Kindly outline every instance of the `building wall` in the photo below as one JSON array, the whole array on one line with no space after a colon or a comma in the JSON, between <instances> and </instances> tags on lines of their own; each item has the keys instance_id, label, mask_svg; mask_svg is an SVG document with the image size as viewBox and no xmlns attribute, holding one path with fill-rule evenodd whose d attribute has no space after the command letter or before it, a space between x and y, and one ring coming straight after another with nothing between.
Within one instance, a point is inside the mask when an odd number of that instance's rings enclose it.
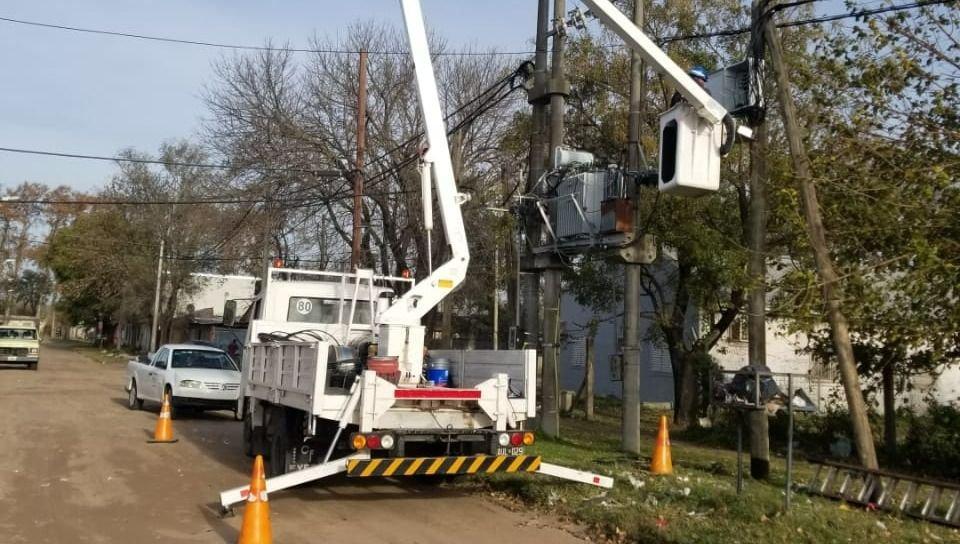
<instances>
[{"instance_id":1,"label":"building wall","mask_svg":"<svg viewBox=\"0 0 960 544\"><path fill-rule=\"evenodd\" d=\"M584 377L584 341L590 319L597 319L598 325L595 341L595 395L622 398L622 382L617 375L620 371L612 365L611 359L620 353L621 338L623 333L623 303L613 311L604 313L578 304L571 294L563 293L561 300L561 319L565 340L561 348L560 359L560 388L577 391ZM642 318L640 354L641 389L640 394L641 402L656 403L673 403L673 381L669 355L666 349L658 345L654 338L653 323L649 318ZM640 299L641 315L649 315L653 310L650 300L645 296ZM669 273L670 265L661 263L661 274Z\"/></svg>"},{"instance_id":2,"label":"building wall","mask_svg":"<svg viewBox=\"0 0 960 544\"><path fill-rule=\"evenodd\" d=\"M188 307L192 305L195 311L207 308L213 309L213 315L222 316L225 303L231 299L248 298L253 297L256 278L248 276L228 276L208 274L191 274L197 288L188 295L179 297L177 315L183 315L188 313Z\"/></svg>"}]
</instances>

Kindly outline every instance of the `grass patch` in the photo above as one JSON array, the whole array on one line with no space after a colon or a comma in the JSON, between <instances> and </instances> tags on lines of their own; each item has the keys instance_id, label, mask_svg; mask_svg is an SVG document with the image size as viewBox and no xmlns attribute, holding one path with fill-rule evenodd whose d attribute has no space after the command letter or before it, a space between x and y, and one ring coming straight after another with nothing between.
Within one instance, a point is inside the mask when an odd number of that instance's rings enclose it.
<instances>
[{"instance_id":1,"label":"grass patch","mask_svg":"<svg viewBox=\"0 0 960 544\"><path fill-rule=\"evenodd\" d=\"M744 493L738 497L735 490L736 450L695 443L697 432L671 434L674 476L654 476L649 473L649 457L639 459L619 451L620 421L615 406L602 406L594 422L578 417L564 418L561 423L562 438L551 440L541 438L529 451L552 463L613 476L617 480L614 489L605 490L548 477L500 474L469 480L462 484L490 490L508 499L552 512L595 529L598 541L621 542L732 543L804 542L819 543L846 542L960 542L960 531L883 513L867 512L858 507L794 492L792 509L786 514L783 507L785 461L781 456L772 460L772 476L769 482L744 481ZM652 452L659 412L644 411L645 451ZM807 481L812 474L811 466L800 460L795 462L795 482Z\"/></svg>"},{"instance_id":2,"label":"grass patch","mask_svg":"<svg viewBox=\"0 0 960 544\"><path fill-rule=\"evenodd\" d=\"M74 352L102 365L126 364L133 355L120 350L104 348L100 348L87 344L79 343L59 344L64 346Z\"/></svg>"}]
</instances>

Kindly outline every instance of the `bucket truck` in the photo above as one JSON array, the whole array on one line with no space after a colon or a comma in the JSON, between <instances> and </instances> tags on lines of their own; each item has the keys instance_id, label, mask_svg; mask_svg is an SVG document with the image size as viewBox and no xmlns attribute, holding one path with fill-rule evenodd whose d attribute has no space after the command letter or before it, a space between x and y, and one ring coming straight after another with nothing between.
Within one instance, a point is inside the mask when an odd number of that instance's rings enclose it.
<instances>
[{"instance_id":1,"label":"bucket truck","mask_svg":"<svg viewBox=\"0 0 960 544\"><path fill-rule=\"evenodd\" d=\"M526 423L536 414L536 352L532 350L430 350L430 364L446 370L449 383L438 384L425 380L424 328L419 320L464 281L471 260L460 206L467 198L457 191L442 112L419 0L401 0L428 144L425 166L424 202L429 207L433 188L451 257L420 281L375 275L372 270L358 270L351 274L269 267L261 287L258 318L251 321L244 350L240 408L244 421L244 448L248 454L263 454L267 461L269 493L344 472L351 477L445 476L500 472L540 473L608 488L613 486L612 478L557 466L524 452L537 439ZM245 486L221 492L220 502L225 511L244 499ZM396 297L398 285L407 289Z\"/></svg>"},{"instance_id":2,"label":"bucket truck","mask_svg":"<svg viewBox=\"0 0 960 544\"><path fill-rule=\"evenodd\" d=\"M258 303L260 311L250 325L243 357L241 409L244 421L244 447L248 454L264 454L268 468L267 491L273 492L340 473L353 477L434 476L502 472L524 472L544 474L606 488L613 487L612 478L553 465L524 452L537 439L526 423L536 415L536 354L534 350L430 350L430 362L425 364L423 316L459 286L466 278L470 257L460 206L467 198L458 193L419 0L400 0L412 57L428 146L425 158L424 206L430 205L434 188L451 258L419 281L375 275L370 269L349 274L281 268L268 268ZM676 157L673 175L661 177L661 190L692 194L708 190L719 175L718 161L725 144L720 140L727 113L607 0L584 0L598 17L678 87L687 101L670 112L663 124ZM239 487L221 492L220 502L225 511L242 500L247 488ZM430 382L423 367L446 370L449 383ZM398 297L394 290L401 285L408 288Z\"/></svg>"}]
</instances>

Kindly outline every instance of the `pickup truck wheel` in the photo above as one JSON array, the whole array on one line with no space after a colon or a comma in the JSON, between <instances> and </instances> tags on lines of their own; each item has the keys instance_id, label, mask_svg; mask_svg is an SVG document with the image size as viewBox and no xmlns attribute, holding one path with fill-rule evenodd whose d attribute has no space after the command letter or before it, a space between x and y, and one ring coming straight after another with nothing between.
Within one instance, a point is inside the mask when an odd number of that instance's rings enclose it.
<instances>
[{"instance_id":1,"label":"pickup truck wheel","mask_svg":"<svg viewBox=\"0 0 960 544\"><path fill-rule=\"evenodd\" d=\"M28 368L29 369L34 371L38 370L38 363L36 362L32 362L34 363L29 363Z\"/></svg>"},{"instance_id":2,"label":"pickup truck wheel","mask_svg":"<svg viewBox=\"0 0 960 544\"><path fill-rule=\"evenodd\" d=\"M130 389L128 395L128 409L133 410L138 410L142 409L143 404L143 400L137 397L138 394L136 380L131 381Z\"/></svg>"},{"instance_id":3,"label":"pickup truck wheel","mask_svg":"<svg viewBox=\"0 0 960 544\"><path fill-rule=\"evenodd\" d=\"M182 418L184 410L182 407L178 407L174 399L172 392L172 388L168 386L165 389L165 394L170 400L170 416L172 420L174 420Z\"/></svg>"}]
</instances>

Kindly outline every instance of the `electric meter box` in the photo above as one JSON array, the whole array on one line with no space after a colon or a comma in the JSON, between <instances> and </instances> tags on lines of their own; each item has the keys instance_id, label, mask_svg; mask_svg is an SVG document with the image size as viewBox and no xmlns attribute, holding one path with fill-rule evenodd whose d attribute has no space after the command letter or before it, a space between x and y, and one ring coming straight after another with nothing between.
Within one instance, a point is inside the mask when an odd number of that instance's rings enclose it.
<instances>
[{"instance_id":1,"label":"electric meter box","mask_svg":"<svg viewBox=\"0 0 960 544\"><path fill-rule=\"evenodd\" d=\"M693 107L685 102L681 102L660 116L660 145L659 188L661 192L675 194L682 196L698 196L719 190L722 135L721 124L714 125L701 118Z\"/></svg>"}]
</instances>

